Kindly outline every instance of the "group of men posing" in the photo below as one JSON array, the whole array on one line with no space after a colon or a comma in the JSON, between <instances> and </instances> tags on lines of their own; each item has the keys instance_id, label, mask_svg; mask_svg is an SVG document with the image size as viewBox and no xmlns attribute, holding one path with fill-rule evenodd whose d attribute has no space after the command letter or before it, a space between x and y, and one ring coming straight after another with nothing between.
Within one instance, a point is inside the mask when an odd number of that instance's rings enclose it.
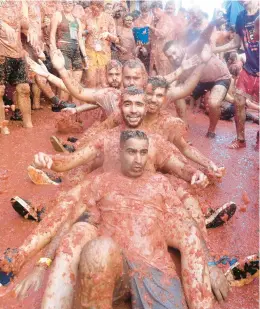
<instances>
[{"instance_id":1,"label":"group of men posing","mask_svg":"<svg viewBox=\"0 0 260 309\"><path fill-rule=\"evenodd\" d=\"M223 178L224 168L218 166L185 140L187 127L182 119L173 117L166 107L171 102L177 102L190 94L200 81L199 87L210 81L203 81L201 76L210 75L212 67L220 74L218 79L206 86L216 90L211 92L212 100L210 127L207 135L212 138L219 115L220 101L225 97L229 78L223 65L217 66L219 59L213 55L208 45L216 23L215 21L208 24L196 41L185 49L170 41L164 45L163 52L177 66L176 70L164 76L148 77L144 64L139 59L131 59L122 64L116 60L109 61L106 67L106 82L110 88L97 89L84 87L66 70L66 59L60 49L50 46L51 62L61 79L49 72L43 64L38 64L31 59L27 59L30 69L37 74L38 84L49 98L54 98L49 82L76 99L87 103L62 111L70 119L76 114L94 109L102 109L104 121L96 123L87 130L71 149L56 137L51 137L55 149L65 153L56 155L41 153L36 154L32 165L28 167L29 177L36 183L56 183L42 169L50 169L57 172L65 172L82 166L84 177L78 180L78 184L67 192L62 192L57 199L57 204L18 249L9 249L0 260L0 268L7 273L17 274L28 259L44 248L44 257L40 259L34 271L15 288L17 295L25 296L30 287L38 289L45 271L54 260L40 308L72 308L74 302L74 307L110 309L131 297L132 308L182 308L203 309L214 308L214 296L221 302L227 298L229 287L228 281L210 254L207 244L207 228L219 226L231 218L236 209L235 203L228 203L205 217L200 204L189 192L189 185L205 188L217 178ZM168 251L168 247L175 247L181 252L182 268L182 283L178 277L174 264ZM245 3L244 19L256 14L254 0ZM243 73L250 75L247 68L256 64L250 56ZM161 5L157 2L151 6L159 16L162 10ZM192 166L191 160L203 167L204 173ZM241 92L239 96L245 98Z\"/></svg>"}]
</instances>

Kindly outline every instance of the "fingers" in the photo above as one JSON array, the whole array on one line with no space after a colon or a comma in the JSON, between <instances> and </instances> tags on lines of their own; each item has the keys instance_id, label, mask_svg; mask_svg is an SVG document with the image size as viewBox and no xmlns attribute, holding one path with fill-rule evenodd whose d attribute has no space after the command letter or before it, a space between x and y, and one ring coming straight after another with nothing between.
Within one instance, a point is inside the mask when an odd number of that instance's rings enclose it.
<instances>
[{"instance_id":1,"label":"fingers","mask_svg":"<svg viewBox=\"0 0 260 309\"><path fill-rule=\"evenodd\" d=\"M26 297L26 295L28 291L30 288L30 284L28 284L26 280L23 280L20 284L19 283L15 289L15 294L17 298L21 300Z\"/></svg>"},{"instance_id":2,"label":"fingers","mask_svg":"<svg viewBox=\"0 0 260 309\"><path fill-rule=\"evenodd\" d=\"M213 288L213 292L216 298L219 303L223 303L224 300L221 293L219 289L215 288Z\"/></svg>"},{"instance_id":3,"label":"fingers","mask_svg":"<svg viewBox=\"0 0 260 309\"><path fill-rule=\"evenodd\" d=\"M41 153L36 154L34 157L34 162L38 168L46 168L51 169L51 167L53 163L52 158L50 156L40 152Z\"/></svg>"},{"instance_id":4,"label":"fingers","mask_svg":"<svg viewBox=\"0 0 260 309\"><path fill-rule=\"evenodd\" d=\"M225 301L226 301L228 296L229 291L229 287L228 283L225 285L226 284L222 285L222 287L220 291L223 299Z\"/></svg>"}]
</instances>

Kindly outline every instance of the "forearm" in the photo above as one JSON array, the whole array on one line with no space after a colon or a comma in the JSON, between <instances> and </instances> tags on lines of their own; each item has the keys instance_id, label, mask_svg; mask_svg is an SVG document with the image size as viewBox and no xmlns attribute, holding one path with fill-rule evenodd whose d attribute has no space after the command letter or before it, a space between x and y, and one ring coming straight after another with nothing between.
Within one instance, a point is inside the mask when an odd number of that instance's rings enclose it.
<instances>
[{"instance_id":1,"label":"forearm","mask_svg":"<svg viewBox=\"0 0 260 309\"><path fill-rule=\"evenodd\" d=\"M178 68L178 69L171 73L165 76L164 77L169 84L173 83L175 81L181 76L183 72L183 68L181 67Z\"/></svg>"},{"instance_id":2,"label":"forearm","mask_svg":"<svg viewBox=\"0 0 260 309\"><path fill-rule=\"evenodd\" d=\"M54 75L50 73L46 76L46 77L48 81L60 89L68 93L70 93L69 91L62 80L63 79L61 79Z\"/></svg>"},{"instance_id":3,"label":"forearm","mask_svg":"<svg viewBox=\"0 0 260 309\"><path fill-rule=\"evenodd\" d=\"M110 33L109 33L108 37L109 41L110 41L117 44L118 42L119 44L119 39L117 35Z\"/></svg>"},{"instance_id":4,"label":"forearm","mask_svg":"<svg viewBox=\"0 0 260 309\"><path fill-rule=\"evenodd\" d=\"M200 64L197 68L196 67L190 75L185 81L184 83L181 83L176 86L173 87L172 85L168 91L167 96L172 100L177 100L185 97L191 94L194 89L198 83L201 77L202 72L205 67L205 63L202 63L204 64Z\"/></svg>"},{"instance_id":5,"label":"forearm","mask_svg":"<svg viewBox=\"0 0 260 309\"><path fill-rule=\"evenodd\" d=\"M83 37L79 38L79 47L83 57L86 57L86 52L85 45L82 38Z\"/></svg>"},{"instance_id":6,"label":"forearm","mask_svg":"<svg viewBox=\"0 0 260 309\"><path fill-rule=\"evenodd\" d=\"M62 202L48 215L41 221L35 231L31 234L20 248L20 249L26 253L24 254L28 257L32 256L38 252L46 246L51 240L59 229L62 224L66 221L69 215L74 204L74 201L68 199Z\"/></svg>"},{"instance_id":7,"label":"forearm","mask_svg":"<svg viewBox=\"0 0 260 309\"><path fill-rule=\"evenodd\" d=\"M68 90L72 95L73 96L79 100L85 101L94 102L94 97L95 89L90 89L82 87L78 82L71 77L68 71L64 68L59 70L59 73L65 85Z\"/></svg>"},{"instance_id":8,"label":"forearm","mask_svg":"<svg viewBox=\"0 0 260 309\"><path fill-rule=\"evenodd\" d=\"M213 51L214 53L227 52L235 49L235 50L239 48L241 44L240 40L237 38L238 39L233 39L233 40L226 44L221 46L215 47Z\"/></svg>"},{"instance_id":9,"label":"forearm","mask_svg":"<svg viewBox=\"0 0 260 309\"><path fill-rule=\"evenodd\" d=\"M81 105L77 107L76 108L76 112L78 113L82 113L80 112L92 110L99 108L99 106L95 104L84 103L86 104Z\"/></svg>"},{"instance_id":10,"label":"forearm","mask_svg":"<svg viewBox=\"0 0 260 309\"><path fill-rule=\"evenodd\" d=\"M51 168L53 171L60 172L64 172L88 163L95 159L97 155L97 150L93 147L86 147L82 149L71 154L60 154L52 156L52 160L53 162Z\"/></svg>"},{"instance_id":11,"label":"forearm","mask_svg":"<svg viewBox=\"0 0 260 309\"><path fill-rule=\"evenodd\" d=\"M192 177L196 172L197 170L189 164L185 162L179 160L177 157L173 156L172 156L164 165L162 170L167 173L171 174L175 174L175 175L189 183L191 183Z\"/></svg>"},{"instance_id":12,"label":"forearm","mask_svg":"<svg viewBox=\"0 0 260 309\"><path fill-rule=\"evenodd\" d=\"M204 167L208 168L210 164L212 161L210 160L201 153L200 154L199 150L189 145L181 152L186 156L186 157L194 162L195 162L203 166Z\"/></svg>"},{"instance_id":13,"label":"forearm","mask_svg":"<svg viewBox=\"0 0 260 309\"><path fill-rule=\"evenodd\" d=\"M205 44L208 43L209 43L210 39L215 27L215 23L214 22L210 22L206 28L204 29L200 35L199 39L190 45L187 50L189 56L192 56L196 54L200 54L203 49Z\"/></svg>"}]
</instances>

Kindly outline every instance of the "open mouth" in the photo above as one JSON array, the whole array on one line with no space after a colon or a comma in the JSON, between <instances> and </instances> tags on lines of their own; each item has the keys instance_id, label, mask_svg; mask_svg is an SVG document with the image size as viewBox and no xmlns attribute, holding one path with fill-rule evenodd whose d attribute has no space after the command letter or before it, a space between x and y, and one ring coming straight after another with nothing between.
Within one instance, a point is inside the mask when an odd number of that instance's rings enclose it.
<instances>
[{"instance_id":1,"label":"open mouth","mask_svg":"<svg viewBox=\"0 0 260 309\"><path fill-rule=\"evenodd\" d=\"M128 117L129 122L138 122L140 119L140 117Z\"/></svg>"}]
</instances>

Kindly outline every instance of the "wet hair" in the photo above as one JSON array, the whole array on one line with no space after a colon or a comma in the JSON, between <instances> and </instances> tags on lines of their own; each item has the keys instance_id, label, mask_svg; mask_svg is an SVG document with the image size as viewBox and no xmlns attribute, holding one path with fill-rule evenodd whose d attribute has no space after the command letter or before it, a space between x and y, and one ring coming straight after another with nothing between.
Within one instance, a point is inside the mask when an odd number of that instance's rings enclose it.
<instances>
[{"instance_id":1,"label":"wet hair","mask_svg":"<svg viewBox=\"0 0 260 309\"><path fill-rule=\"evenodd\" d=\"M122 70L123 65L122 65L120 61L113 59L114 60L110 60L108 63L106 67L107 72L113 69L114 68Z\"/></svg>"},{"instance_id":2,"label":"wet hair","mask_svg":"<svg viewBox=\"0 0 260 309\"><path fill-rule=\"evenodd\" d=\"M126 87L122 92L122 96L126 94L131 95L140 95L144 94L144 90L136 87L137 86L129 86L131 87Z\"/></svg>"},{"instance_id":3,"label":"wet hair","mask_svg":"<svg viewBox=\"0 0 260 309\"><path fill-rule=\"evenodd\" d=\"M133 18L135 21L141 14L142 13L138 10L134 10L134 12L133 10L131 14L130 14Z\"/></svg>"},{"instance_id":4,"label":"wet hair","mask_svg":"<svg viewBox=\"0 0 260 309\"><path fill-rule=\"evenodd\" d=\"M128 17L132 17L134 20L133 14L132 13L128 13L123 16L123 20L124 20Z\"/></svg>"},{"instance_id":5,"label":"wet hair","mask_svg":"<svg viewBox=\"0 0 260 309\"><path fill-rule=\"evenodd\" d=\"M151 9L153 9L158 8L163 9L163 6L162 1L153 1L151 5Z\"/></svg>"},{"instance_id":6,"label":"wet hair","mask_svg":"<svg viewBox=\"0 0 260 309\"><path fill-rule=\"evenodd\" d=\"M104 7L104 0L91 0L90 3L90 5L94 5L98 7Z\"/></svg>"},{"instance_id":7,"label":"wet hair","mask_svg":"<svg viewBox=\"0 0 260 309\"><path fill-rule=\"evenodd\" d=\"M235 30L234 26L227 24L226 26L226 30L232 33L236 32L235 31Z\"/></svg>"},{"instance_id":8,"label":"wet hair","mask_svg":"<svg viewBox=\"0 0 260 309\"><path fill-rule=\"evenodd\" d=\"M237 61L238 57L238 56L237 52L231 52L229 56L229 60L231 60L233 62Z\"/></svg>"},{"instance_id":9,"label":"wet hair","mask_svg":"<svg viewBox=\"0 0 260 309\"><path fill-rule=\"evenodd\" d=\"M149 140L147 135L143 131L137 130L125 130L127 131L122 131L120 135L120 145L122 145L128 140L132 138L138 139L141 140L146 140L149 144Z\"/></svg>"},{"instance_id":10,"label":"wet hair","mask_svg":"<svg viewBox=\"0 0 260 309\"><path fill-rule=\"evenodd\" d=\"M135 69L140 68L142 71L142 75L144 83L145 84L146 84L148 76L147 72L144 65L141 61L141 60L137 58L138 59L131 59L126 61L123 66L123 72L126 67L127 67L131 69Z\"/></svg>"},{"instance_id":11,"label":"wet hair","mask_svg":"<svg viewBox=\"0 0 260 309\"><path fill-rule=\"evenodd\" d=\"M136 59L130 59L126 61L123 66L123 69L127 67L132 69L137 68L141 68L145 73L146 71L144 64L140 61L142 60Z\"/></svg>"},{"instance_id":12,"label":"wet hair","mask_svg":"<svg viewBox=\"0 0 260 309\"><path fill-rule=\"evenodd\" d=\"M122 106L124 100L123 99L124 95L134 95L132 96L139 95L144 95L145 93L143 89L138 88L135 86L128 86L130 87L126 87L121 93L120 101L119 106L119 107L123 107Z\"/></svg>"},{"instance_id":13,"label":"wet hair","mask_svg":"<svg viewBox=\"0 0 260 309\"><path fill-rule=\"evenodd\" d=\"M163 48L163 52L166 53L166 52L173 44L174 46L176 42L173 40L169 40L171 41L166 42Z\"/></svg>"},{"instance_id":14,"label":"wet hair","mask_svg":"<svg viewBox=\"0 0 260 309\"><path fill-rule=\"evenodd\" d=\"M239 74L241 70L241 67L240 66L236 64L233 64L229 66L229 70L230 74L234 77L238 77Z\"/></svg>"},{"instance_id":15,"label":"wet hair","mask_svg":"<svg viewBox=\"0 0 260 309\"><path fill-rule=\"evenodd\" d=\"M154 90L158 88L165 88L163 89L168 90L169 86L169 84L164 77L156 76L152 77L149 77L148 80L147 85L150 84L152 85L152 89Z\"/></svg>"}]
</instances>

